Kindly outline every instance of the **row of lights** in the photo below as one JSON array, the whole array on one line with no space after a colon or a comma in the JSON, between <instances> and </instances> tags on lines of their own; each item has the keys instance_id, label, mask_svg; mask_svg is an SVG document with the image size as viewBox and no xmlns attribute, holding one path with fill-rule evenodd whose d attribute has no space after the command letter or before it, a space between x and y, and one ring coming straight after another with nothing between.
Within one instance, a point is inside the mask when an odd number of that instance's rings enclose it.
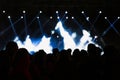
<instances>
[{"instance_id":1,"label":"row of lights","mask_svg":"<svg viewBox=\"0 0 120 80\"><path fill-rule=\"evenodd\" d=\"M84 14L86 12L83 11L80 13ZM26 12L24 9L23 11L24 15ZM89 20L89 17L86 17L86 20ZM6 13L5 9L4 11L3 9L3 13ZM69 11L65 11L65 14L69 13L67 12ZM99 14L103 13L101 12L103 11L99 11ZM51 17L50 15L50 19L53 19L52 15ZM58 19L60 19L59 15L57 18ZM74 19L73 15L71 18L72 19ZM42 11L39 11L39 13L42 13ZM58 11L56 11L56 14L58 14ZM105 17L103 18L107 19L107 17ZM8 18L11 18L9 15ZM68 19L68 16L65 18ZM23 16L20 17L23 18ZM38 19L40 18L38 17L37 17ZM120 19L120 17L117 18Z\"/></svg>"},{"instance_id":2,"label":"row of lights","mask_svg":"<svg viewBox=\"0 0 120 80\"><path fill-rule=\"evenodd\" d=\"M81 11L82 14L86 13L84 12L86 11ZM26 12L24 9L23 11L24 15ZM6 11L4 10L1 12L6 13ZM60 13L58 12L60 11L56 11L56 14ZM67 12L69 11L65 11L65 14L69 13ZM103 11L99 11L100 15L102 12ZM39 11L39 13L42 13L42 11Z\"/></svg>"}]
</instances>

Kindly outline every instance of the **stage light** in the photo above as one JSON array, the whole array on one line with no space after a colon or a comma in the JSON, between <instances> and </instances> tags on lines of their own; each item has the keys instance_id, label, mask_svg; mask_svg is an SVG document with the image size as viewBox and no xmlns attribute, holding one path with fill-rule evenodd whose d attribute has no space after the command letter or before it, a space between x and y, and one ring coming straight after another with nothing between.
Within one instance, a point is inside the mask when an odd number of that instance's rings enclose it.
<instances>
[{"instance_id":1,"label":"stage light","mask_svg":"<svg viewBox=\"0 0 120 80\"><path fill-rule=\"evenodd\" d=\"M23 19L23 16L21 16L21 19Z\"/></svg>"},{"instance_id":2,"label":"stage light","mask_svg":"<svg viewBox=\"0 0 120 80\"><path fill-rule=\"evenodd\" d=\"M3 14L4 13L7 11L3 10Z\"/></svg>"},{"instance_id":3,"label":"stage light","mask_svg":"<svg viewBox=\"0 0 120 80\"><path fill-rule=\"evenodd\" d=\"M74 19L73 15L72 18L73 19Z\"/></svg>"},{"instance_id":4,"label":"stage light","mask_svg":"<svg viewBox=\"0 0 120 80\"><path fill-rule=\"evenodd\" d=\"M57 37L58 38L59 38L58 34Z\"/></svg>"},{"instance_id":5,"label":"stage light","mask_svg":"<svg viewBox=\"0 0 120 80\"><path fill-rule=\"evenodd\" d=\"M83 14L84 14L84 11L80 12Z\"/></svg>"},{"instance_id":6,"label":"stage light","mask_svg":"<svg viewBox=\"0 0 120 80\"><path fill-rule=\"evenodd\" d=\"M99 37L97 36L95 36L95 39Z\"/></svg>"},{"instance_id":7,"label":"stage light","mask_svg":"<svg viewBox=\"0 0 120 80\"><path fill-rule=\"evenodd\" d=\"M120 19L120 17L117 18Z\"/></svg>"},{"instance_id":8,"label":"stage light","mask_svg":"<svg viewBox=\"0 0 120 80\"><path fill-rule=\"evenodd\" d=\"M60 19L59 15L57 18L58 19Z\"/></svg>"},{"instance_id":9,"label":"stage light","mask_svg":"<svg viewBox=\"0 0 120 80\"><path fill-rule=\"evenodd\" d=\"M103 17L106 19L107 19L107 17Z\"/></svg>"},{"instance_id":10,"label":"stage light","mask_svg":"<svg viewBox=\"0 0 120 80\"><path fill-rule=\"evenodd\" d=\"M42 11L39 12L42 13Z\"/></svg>"},{"instance_id":11,"label":"stage light","mask_svg":"<svg viewBox=\"0 0 120 80\"><path fill-rule=\"evenodd\" d=\"M26 13L25 9L24 11L23 9L23 13Z\"/></svg>"},{"instance_id":12,"label":"stage light","mask_svg":"<svg viewBox=\"0 0 120 80\"><path fill-rule=\"evenodd\" d=\"M65 15L66 14L69 12L65 11Z\"/></svg>"},{"instance_id":13,"label":"stage light","mask_svg":"<svg viewBox=\"0 0 120 80\"><path fill-rule=\"evenodd\" d=\"M54 34L56 32L53 30L52 29L51 34Z\"/></svg>"},{"instance_id":14,"label":"stage light","mask_svg":"<svg viewBox=\"0 0 120 80\"><path fill-rule=\"evenodd\" d=\"M86 20L89 21L89 17L86 17Z\"/></svg>"},{"instance_id":15,"label":"stage light","mask_svg":"<svg viewBox=\"0 0 120 80\"><path fill-rule=\"evenodd\" d=\"M99 11L99 14L103 13L101 12L103 11Z\"/></svg>"},{"instance_id":16,"label":"stage light","mask_svg":"<svg viewBox=\"0 0 120 80\"><path fill-rule=\"evenodd\" d=\"M68 17L65 18L68 19Z\"/></svg>"},{"instance_id":17,"label":"stage light","mask_svg":"<svg viewBox=\"0 0 120 80\"><path fill-rule=\"evenodd\" d=\"M58 11L55 12L58 14Z\"/></svg>"},{"instance_id":18,"label":"stage light","mask_svg":"<svg viewBox=\"0 0 120 80\"><path fill-rule=\"evenodd\" d=\"M50 16L50 20L51 19L54 17Z\"/></svg>"},{"instance_id":19,"label":"stage light","mask_svg":"<svg viewBox=\"0 0 120 80\"><path fill-rule=\"evenodd\" d=\"M39 19L39 16L37 16L37 19Z\"/></svg>"},{"instance_id":20,"label":"stage light","mask_svg":"<svg viewBox=\"0 0 120 80\"><path fill-rule=\"evenodd\" d=\"M11 17L12 16L8 16L9 20Z\"/></svg>"}]
</instances>

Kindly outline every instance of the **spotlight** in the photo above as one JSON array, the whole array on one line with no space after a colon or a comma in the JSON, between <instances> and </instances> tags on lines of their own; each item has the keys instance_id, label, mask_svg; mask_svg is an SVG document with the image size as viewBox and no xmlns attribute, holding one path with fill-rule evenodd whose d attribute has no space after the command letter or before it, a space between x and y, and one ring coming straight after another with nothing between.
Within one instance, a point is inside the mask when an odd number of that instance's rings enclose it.
<instances>
[{"instance_id":1,"label":"spotlight","mask_svg":"<svg viewBox=\"0 0 120 80\"><path fill-rule=\"evenodd\" d=\"M107 19L107 17L103 17L106 19Z\"/></svg>"},{"instance_id":2,"label":"spotlight","mask_svg":"<svg viewBox=\"0 0 120 80\"><path fill-rule=\"evenodd\" d=\"M74 19L73 15L72 18L73 19Z\"/></svg>"},{"instance_id":3,"label":"spotlight","mask_svg":"<svg viewBox=\"0 0 120 80\"><path fill-rule=\"evenodd\" d=\"M103 11L99 11L99 14L103 13L101 12Z\"/></svg>"},{"instance_id":4,"label":"spotlight","mask_svg":"<svg viewBox=\"0 0 120 80\"><path fill-rule=\"evenodd\" d=\"M11 17L12 16L8 16L9 20Z\"/></svg>"},{"instance_id":5,"label":"spotlight","mask_svg":"<svg viewBox=\"0 0 120 80\"><path fill-rule=\"evenodd\" d=\"M24 11L23 9L23 13L26 13L25 9Z\"/></svg>"},{"instance_id":6,"label":"spotlight","mask_svg":"<svg viewBox=\"0 0 120 80\"><path fill-rule=\"evenodd\" d=\"M59 36L56 37L59 38Z\"/></svg>"},{"instance_id":7,"label":"spotlight","mask_svg":"<svg viewBox=\"0 0 120 80\"><path fill-rule=\"evenodd\" d=\"M21 19L23 19L23 16L21 16Z\"/></svg>"},{"instance_id":8,"label":"spotlight","mask_svg":"<svg viewBox=\"0 0 120 80\"><path fill-rule=\"evenodd\" d=\"M89 17L86 17L86 20L89 21Z\"/></svg>"},{"instance_id":9,"label":"spotlight","mask_svg":"<svg viewBox=\"0 0 120 80\"><path fill-rule=\"evenodd\" d=\"M65 11L65 15L66 14L69 12Z\"/></svg>"},{"instance_id":10,"label":"spotlight","mask_svg":"<svg viewBox=\"0 0 120 80\"><path fill-rule=\"evenodd\" d=\"M58 19L60 19L59 15L57 18Z\"/></svg>"},{"instance_id":11,"label":"spotlight","mask_svg":"<svg viewBox=\"0 0 120 80\"><path fill-rule=\"evenodd\" d=\"M68 17L65 18L68 19Z\"/></svg>"},{"instance_id":12,"label":"spotlight","mask_svg":"<svg viewBox=\"0 0 120 80\"><path fill-rule=\"evenodd\" d=\"M37 19L39 19L39 16L37 16Z\"/></svg>"},{"instance_id":13,"label":"spotlight","mask_svg":"<svg viewBox=\"0 0 120 80\"><path fill-rule=\"evenodd\" d=\"M120 19L120 17L117 18Z\"/></svg>"},{"instance_id":14,"label":"spotlight","mask_svg":"<svg viewBox=\"0 0 120 80\"><path fill-rule=\"evenodd\" d=\"M5 10L3 10L3 13L5 13Z\"/></svg>"},{"instance_id":15,"label":"spotlight","mask_svg":"<svg viewBox=\"0 0 120 80\"><path fill-rule=\"evenodd\" d=\"M42 11L39 12L42 13Z\"/></svg>"},{"instance_id":16,"label":"spotlight","mask_svg":"<svg viewBox=\"0 0 120 80\"><path fill-rule=\"evenodd\" d=\"M52 29L51 34L54 34L56 32L53 30Z\"/></svg>"},{"instance_id":17,"label":"spotlight","mask_svg":"<svg viewBox=\"0 0 120 80\"><path fill-rule=\"evenodd\" d=\"M50 20L51 19L54 17L50 16Z\"/></svg>"},{"instance_id":18,"label":"spotlight","mask_svg":"<svg viewBox=\"0 0 120 80\"><path fill-rule=\"evenodd\" d=\"M80 12L83 14L84 14L84 11Z\"/></svg>"},{"instance_id":19,"label":"spotlight","mask_svg":"<svg viewBox=\"0 0 120 80\"><path fill-rule=\"evenodd\" d=\"M55 12L58 14L58 11Z\"/></svg>"},{"instance_id":20,"label":"spotlight","mask_svg":"<svg viewBox=\"0 0 120 80\"><path fill-rule=\"evenodd\" d=\"M99 37L97 36L95 36L95 39Z\"/></svg>"}]
</instances>

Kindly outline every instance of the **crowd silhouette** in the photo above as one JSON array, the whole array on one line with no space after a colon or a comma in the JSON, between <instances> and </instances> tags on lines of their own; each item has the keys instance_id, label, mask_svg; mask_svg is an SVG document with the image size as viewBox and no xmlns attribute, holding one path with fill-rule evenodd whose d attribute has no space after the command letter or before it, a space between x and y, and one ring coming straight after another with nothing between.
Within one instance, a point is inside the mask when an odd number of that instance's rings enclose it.
<instances>
[{"instance_id":1,"label":"crowd silhouette","mask_svg":"<svg viewBox=\"0 0 120 80\"><path fill-rule=\"evenodd\" d=\"M87 48L87 50L83 50L75 49L72 53L72 50L71 49L63 50L60 51L56 48L53 49L51 54L47 54L44 50L40 50L34 54L32 55L30 55L28 51L24 48L18 48L18 46L16 42L10 41L6 46L5 50L1 50L0 53L0 80L120 80L120 54L118 50L118 49L111 45L107 45L102 49L98 47L97 47L93 44L89 44ZM104 53L102 56L101 53L104 52Z\"/></svg>"}]
</instances>

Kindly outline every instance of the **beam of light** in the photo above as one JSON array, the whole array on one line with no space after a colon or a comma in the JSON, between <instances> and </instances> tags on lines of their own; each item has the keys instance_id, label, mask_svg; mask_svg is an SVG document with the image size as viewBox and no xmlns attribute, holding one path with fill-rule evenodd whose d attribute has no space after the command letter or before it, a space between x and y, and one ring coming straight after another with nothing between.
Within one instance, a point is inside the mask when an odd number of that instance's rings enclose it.
<instances>
[{"instance_id":1,"label":"beam of light","mask_svg":"<svg viewBox=\"0 0 120 80\"><path fill-rule=\"evenodd\" d=\"M1 32L0 33L0 37L2 35L11 28L12 28L11 25L9 26L4 30ZM19 19L12 23L14 25L18 23L21 19L20 17Z\"/></svg>"},{"instance_id":2,"label":"beam of light","mask_svg":"<svg viewBox=\"0 0 120 80\"><path fill-rule=\"evenodd\" d=\"M120 36L120 34L116 28L115 29L114 25L119 19L118 18L112 23L106 18L105 18L108 22L110 25L103 33L102 36L104 36L112 27L116 33Z\"/></svg>"},{"instance_id":3,"label":"beam of light","mask_svg":"<svg viewBox=\"0 0 120 80\"><path fill-rule=\"evenodd\" d=\"M16 32L12 21L10 17L9 19L11 26L12 29L15 35L16 37L17 35L17 33Z\"/></svg>"},{"instance_id":4,"label":"beam of light","mask_svg":"<svg viewBox=\"0 0 120 80\"><path fill-rule=\"evenodd\" d=\"M74 41L67 31L64 29L61 21L59 21L56 26L55 29L55 30L59 29L60 33L63 38L64 45L64 49L68 49L69 48L74 49L75 47L75 42Z\"/></svg>"},{"instance_id":5,"label":"beam of light","mask_svg":"<svg viewBox=\"0 0 120 80\"><path fill-rule=\"evenodd\" d=\"M64 49L68 49L71 48L72 50L72 51L77 48L81 50L82 49L83 49L87 50L87 46L90 42L91 43L95 44L93 41L93 39L88 31L84 30L82 30L83 34L83 35L79 41L78 45L77 43L76 45L74 39L75 37L76 39L77 35L76 33L72 33L72 35L70 35L68 31L64 29L64 28L61 21L59 21L56 25L55 30L58 30L60 32L60 36L63 37ZM50 41L51 37L47 37L43 35L44 36L40 39L31 41L33 40L29 38L31 37L28 35L27 36L24 42L21 42L18 36L13 40L18 44L19 48L26 48L29 52L33 52L33 51L35 52L41 50L39 49L43 49L46 53L52 53L52 49L53 49L52 45L49 43L51 43ZM98 45L96 43L96 46L100 46ZM58 47L60 47L59 45Z\"/></svg>"}]
</instances>

